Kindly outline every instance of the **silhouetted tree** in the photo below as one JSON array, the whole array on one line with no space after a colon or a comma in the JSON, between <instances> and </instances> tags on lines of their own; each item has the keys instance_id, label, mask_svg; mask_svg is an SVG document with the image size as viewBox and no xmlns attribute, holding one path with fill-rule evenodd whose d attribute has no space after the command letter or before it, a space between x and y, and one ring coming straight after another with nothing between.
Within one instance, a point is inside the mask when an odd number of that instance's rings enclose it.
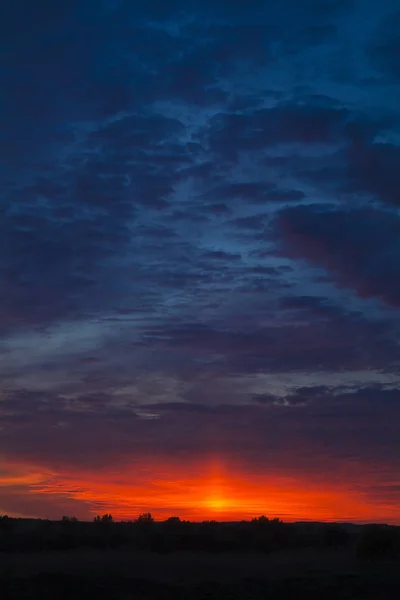
<instances>
[{"instance_id":1,"label":"silhouetted tree","mask_svg":"<svg viewBox=\"0 0 400 600\"><path fill-rule=\"evenodd\" d=\"M146 512L148 513L143 513L139 515L137 519L137 523L145 525L153 524L154 523L154 519L150 512Z\"/></svg>"},{"instance_id":2,"label":"silhouetted tree","mask_svg":"<svg viewBox=\"0 0 400 600\"><path fill-rule=\"evenodd\" d=\"M99 515L98 515L94 518L94 522L96 523L109 524L113 522L113 519L112 514L105 514L101 516Z\"/></svg>"},{"instance_id":3,"label":"silhouetted tree","mask_svg":"<svg viewBox=\"0 0 400 600\"><path fill-rule=\"evenodd\" d=\"M164 522L171 525L178 525L182 523L181 519L179 517L171 516Z\"/></svg>"},{"instance_id":4,"label":"silhouetted tree","mask_svg":"<svg viewBox=\"0 0 400 600\"><path fill-rule=\"evenodd\" d=\"M97 515L94 519L94 523L96 527L97 533L92 540L92 543L94 543L100 547L109 547L111 542L112 535L114 530L113 516L107 513L103 515Z\"/></svg>"},{"instance_id":5,"label":"silhouetted tree","mask_svg":"<svg viewBox=\"0 0 400 600\"><path fill-rule=\"evenodd\" d=\"M183 528L184 524L184 522L178 517L170 517L170 518L163 522L163 529L166 533L171 534L175 534L181 532Z\"/></svg>"},{"instance_id":6,"label":"silhouetted tree","mask_svg":"<svg viewBox=\"0 0 400 600\"><path fill-rule=\"evenodd\" d=\"M270 523L270 522L269 518L264 515L261 515L261 516L254 518L251 521L253 525L261 527L264 527Z\"/></svg>"},{"instance_id":7,"label":"silhouetted tree","mask_svg":"<svg viewBox=\"0 0 400 600\"><path fill-rule=\"evenodd\" d=\"M78 522L78 519L74 516L71 517L67 516L62 516L62 520L61 518L62 523L69 524L73 524Z\"/></svg>"}]
</instances>

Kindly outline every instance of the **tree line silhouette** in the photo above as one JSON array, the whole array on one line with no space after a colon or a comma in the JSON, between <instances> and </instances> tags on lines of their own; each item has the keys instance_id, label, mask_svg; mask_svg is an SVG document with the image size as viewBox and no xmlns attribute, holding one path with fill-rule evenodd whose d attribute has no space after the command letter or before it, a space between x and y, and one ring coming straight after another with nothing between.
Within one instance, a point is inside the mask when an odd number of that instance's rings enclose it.
<instances>
[{"instance_id":1,"label":"tree line silhouette","mask_svg":"<svg viewBox=\"0 0 400 600\"><path fill-rule=\"evenodd\" d=\"M124 548L133 550L166 553L181 551L223 553L240 553L247 552L268 553L281 550L312 547L317 548L352 548L358 557L363 559L380 558L390 558L400 555L400 528L386 525L345 526L340 524L306 523L285 523L277 518L271 519L263 515L248 521L225 523L213 521L205 521L198 523L182 520L178 517L171 517L163 521L156 521L150 513L143 513L133 521L115 522L112 515L107 513L95 517L92 522L81 522L76 517L63 516L60 521L22 519L0 516L0 551L13 552L33 552L61 550L71 550L79 548Z\"/></svg>"}]
</instances>

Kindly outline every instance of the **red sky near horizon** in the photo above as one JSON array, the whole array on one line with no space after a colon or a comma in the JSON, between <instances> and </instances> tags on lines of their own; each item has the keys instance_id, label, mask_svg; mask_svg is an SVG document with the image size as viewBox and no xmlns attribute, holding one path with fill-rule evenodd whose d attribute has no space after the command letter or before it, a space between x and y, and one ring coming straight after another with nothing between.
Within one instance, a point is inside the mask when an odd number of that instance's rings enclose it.
<instances>
[{"instance_id":1,"label":"red sky near horizon","mask_svg":"<svg viewBox=\"0 0 400 600\"><path fill-rule=\"evenodd\" d=\"M400 507L391 501L390 497L377 499L367 491L358 489L359 481L349 472L343 472L343 481L339 487L336 480L329 483L329 473L325 481L287 473L283 475L275 471L261 475L253 472L228 467L223 461L214 458L203 464L189 462L182 466L175 464L168 465L158 461L144 465L138 470L135 465L125 466L123 470L113 469L56 473L25 462L9 464L9 474L0 472L0 511L13 516L49 518L60 518L65 514L83 519L91 519L97 514L111 512L116 520L128 520L136 518L140 513L150 511L158 521L173 516L193 521L212 520L230 521L248 519L264 514L271 518L278 517L287 521L299 521L304 520L323 521L380 522L400 524ZM13 513L12 506L17 490L22 492L24 499L18 512ZM365 484L364 474L359 477Z\"/></svg>"}]
</instances>

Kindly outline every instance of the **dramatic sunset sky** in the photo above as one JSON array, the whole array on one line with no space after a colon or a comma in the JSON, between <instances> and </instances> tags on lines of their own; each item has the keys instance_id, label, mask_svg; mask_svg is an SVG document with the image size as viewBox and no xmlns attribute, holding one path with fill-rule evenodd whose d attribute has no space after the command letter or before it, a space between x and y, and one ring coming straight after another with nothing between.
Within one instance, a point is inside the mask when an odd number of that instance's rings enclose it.
<instances>
[{"instance_id":1,"label":"dramatic sunset sky","mask_svg":"<svg viewBox=\"0 0 400 600\"><path fill-rule=\"evenodd\" d=\"M400 522L400 20L399 0L8 0L0 9L0 514L47 518L74 515L83 520L108 511L118 519L131 519L146 510L161 518L173 515L191 519L242 519L264 514L289 520L338 520Z\"/></svg>"}]
</instances>

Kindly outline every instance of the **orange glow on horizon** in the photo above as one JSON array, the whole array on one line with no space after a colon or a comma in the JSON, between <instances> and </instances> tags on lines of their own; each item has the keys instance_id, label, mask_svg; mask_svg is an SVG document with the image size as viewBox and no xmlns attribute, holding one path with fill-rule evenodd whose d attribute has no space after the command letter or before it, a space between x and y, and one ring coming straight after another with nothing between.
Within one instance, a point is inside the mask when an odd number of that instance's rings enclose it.
<instances>
[{"instance_id":1,"label":"orange glow on horizon","mask_svg":"<svg viewBox=\"0 0 400 600\"><path fill-rule=\"evenodd\" d=\"M221 497L217 496L213 496L205 501L204 503L205 507L217 512L221 511L229 507L229 501Z\"/></svg>"},{"instance_id":2,"label":"orange glow on horizon","mask_svg":"<svg viewBox=\"0 0 400 600\"><path fill-rule=\"evenodd\" d=\"M6 492L8 485L19 481L26 489L26 494L37 501L44 498L48 507L50 501L60 508L60 515L65 514L64 503L68 501L70 513L80 518L83 513L89 516L110 511L116 520L130 520L136 518L139 513L150 511L158 521L173 516L194 521L211 520L230 521L248 519L264 514L272 518L277 517L287 521L302 520L371 522L376 521L400 523L400 508L398 504L385 498L378 500L367 491L361 492L357 481L344 477L340 487L334 482L313 480L298 473L291 474L275 472L259 474L233 470L224 466L223 462L213 459L204 464L192 463L183 465L159 463L124 466L123 470L113 469L58 473L42 469L41 476L39 466L13 465L13 472L19 475L0 477L0 488ZM42 514L27 514L26 516L47 517L45 508Z\"/></svg>"}]
</instances>

